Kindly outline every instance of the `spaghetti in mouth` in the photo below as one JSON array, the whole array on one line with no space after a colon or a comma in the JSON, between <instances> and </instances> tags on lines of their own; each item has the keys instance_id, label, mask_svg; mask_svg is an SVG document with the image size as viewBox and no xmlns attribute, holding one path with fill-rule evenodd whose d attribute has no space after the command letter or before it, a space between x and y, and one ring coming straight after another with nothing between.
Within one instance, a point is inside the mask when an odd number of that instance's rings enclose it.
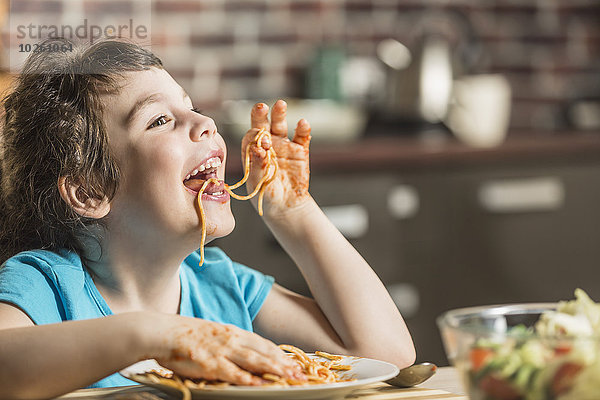
<instances>
[{"instance_id":1,"label":"spaghetti in mouth","mask_svg":"<svg viewBox=\"0 0 600 400\"><path fill-rule=\"evenodd\" d=\"M218 180L217 171L222 164L222 154L217 154L210 157L188 174L183 181L184 186L196 194L200 191L206 181L213 179ZM224 190L223 181L218 181L221 183L210 184L205 188L204 193L217 195Z\"/></svg>"},{"instance_id":2,"label":"spaghetti in mouth","mask_svg":"<svg viewBox=\"0 0 600 400\"><path fill-rule=\"evenodd\" d=\"M272 145L267 152L267 168L265 174L258 183L253 192L247 195L238 195L232 191L241 186L247 181L250 171L250 150L252 145L259 147L262 140L265 136L270 138L270 133L263 127L255 136L253 140L246 146L246 153L244 165L244 176L240 181L232 185L228 185L218 179L216 173L217 169L221 164L221 160L218 156L210 158L197 169L191 172L184 181L184 185L189 189L197 193L197 201L202 229L200 249L200 254L201 258L199 263L200 267L204 261L204 246L206 238L206 221L204 209L202 203L202 198L203 194L215 196L221 196L225 195L223 189L232 197L239 200L250 200L258 194L258 207L259 215L263 216L263 199L266 186L274 180L278 171L277 155Z\"/></svg>"}]
</instances>

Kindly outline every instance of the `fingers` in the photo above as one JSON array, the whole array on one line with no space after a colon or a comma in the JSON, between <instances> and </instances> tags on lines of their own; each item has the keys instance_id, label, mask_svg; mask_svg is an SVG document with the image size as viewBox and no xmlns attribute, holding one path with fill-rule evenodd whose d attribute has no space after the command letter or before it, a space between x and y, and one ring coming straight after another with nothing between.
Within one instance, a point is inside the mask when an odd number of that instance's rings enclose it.
<instances>
[{"instance_id":1,"label":"fingers","mask_svg":"<svg viewBox=\"0 0 600 400\"><path fill-rule=\"evenodd\" d=\"M241 368L233 362L227 359L223 358L219 360L218 366L218 370L217 374L216 379L223 381L228 382L239 385L260 385L263 383L262 379Z\"/></svg>"},{"instance_id":2,"label":"fingers","mask_svg":"<svg viewBox=\"0 0 600 400\"><path fill-rule=\"evenodd\" d=\"M265 150L269 150L271 148L272 144L271 138L270 135L264 135L261 139L261 140L259 144L260 147Z\"/></svg>"},{"instance_id":3,"label":"fingers","mask_svg":"<svg viewBox=\"0 0 600 400\"><path fill-rule=\"evenodd\" d=\"M302 380L306 379L305 375L301 372L301 369L297 362L286 355L284 351L277 346L273 342L254 333L249 333L248 339L252 341L244 346L249 349L260 354L261 356L270 361L270 368L275 368L271 371L266 371L277 375Z\"/></svg>"},{"instance_id":4,"label":"fingers","mask_svg":"<svg viewBox=\"0 0 600 400\"><path fill-rule=\"evenodd\" d=\"M311 129L310 125L307 120L301 119L298 123L294 135L293 142L301 145L305 147L308 147L311 137L310 132L311 134Z\"/></svg>"},{"instance_id":5,"label":"fingers","mask_svg":"<svg viewBox=\"0 0 600 400\"><path fill-rule=\"evenodd\" d=\"M250 152L250 164L252 168L256 168L257 165L261 170L267 167L268 161L267 154L267 150L263 147L252 145L249 150Z\"/></svg>"},{"instance_id":6,"label":"fingers","mask_svg":"<svg viewBox=\"0 0 600 400\"><path fill-rule=\"evenodd\" d=\"M251 130L248 132L254 135L262 128L269 130L271 134L280 137L287 138L288 131L287 116L287 103L282 100L278 100L274 105L271 114L271 121L269 122L268 112L269 108L265 103L259 103L255 104L251 112ZM308 147L311 138L310 134L311 130L310 124L305 119L301 119L296 126L293 142ZM268 150L270 144L263 138L262 147Z\"/></svg>"},{"instance_id":7,"label":"fingers","mask_svg":"<svg viewBox=\"0 0 600 400\"><path fill-rule=\"evenodd\" d=\"M243 331L242 334L243 340L242 345L245 347L255 351L267 357L275 359L280 362L283 361L285 362L290 361L288 357L286 357L284 352L276 345L272 341L265 338L255 333L251 332Z\"/></svg>"},{"instance_id":8,"label":"fingers","mask_svg":"<svg viewBox=\"0 0 600 400\"><path fill-rule=\"evenodd\" d=\"M269 131L270 127L268 116L269 107L263 103L258 103L253 106L251 113L251 128L259 130L263 128Z\"/></svg>"},{"instance_id":9,"label":"fingers","mask_svg":"<svg viewBox=\"0 0 600 400\"><path fill-rule=\"evenodd\" d=\"M253 143L260 129L253 128L248 131L242 140L242 154L244 154L246 148L249 143ZM252 146L259 150L264 150L261 154L266 153L264 151L269 150L272 146L272 142L269 135L264 135L260 142L260 146Z\"/></svg>"},{"instance_id":10,"label":"fingers","mask_svg":"<svg viewBox=\"0 0 600 400\"><path fill-rule=\"evenodd\" d=\"M282 100L278 100L274 105L271 114L271 134L283 137L287 137L288 133L288 128L286 116L287 110L287 103Z\"/></svg>"},{"instance_id":11,"label":"fingers","mask_svg":"<svg viewBox=\"0 0 600 400\"><path fill-rule=\"evenodd\" d=\"M203 378L211 381L217 380L239 385L259 385L263 384L262 374L269 373L283 377L303 381L307 379L296 362L285 355L283 351L272 342L254 333L248 332L234 326L198 320L195 329L186 324L181 327L183 331L176 342L176 347L171 351L171 355L164 359L157 359L161 365L171 369L181 376L192 378Z\"/></svg>"},{"instance_id":12,"label":"fingers","mask_svg":"<svg viewBox=\"0 0 600 400\"><path fill-rule=\"evenodd\" d=\"M298 379L301 372L295 365L290 365L278 363L272 358L264 356L249 349L239 349L233 354L229 356L230 360L243 369L254 373L260 375L267 373L274 374L281 377L286 377L294 379Z\"/></svg>"}]
</instances>

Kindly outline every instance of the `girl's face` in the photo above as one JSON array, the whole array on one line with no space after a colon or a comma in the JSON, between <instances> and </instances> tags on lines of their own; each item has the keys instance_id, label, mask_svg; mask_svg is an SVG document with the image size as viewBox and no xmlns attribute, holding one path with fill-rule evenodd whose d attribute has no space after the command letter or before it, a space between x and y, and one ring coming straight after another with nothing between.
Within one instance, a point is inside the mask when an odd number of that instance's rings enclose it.
<instances>
[{"instance_id":1,"label":"girl's face","mask_svg":"<svg viewBox=\"0 0 600 400\"><path fill-rule=\"evenodd\" d=\"M200 238L201 226L196 199L203 182L211 178L219 179L219 184L210 184L202 196L202 202L205 213L208 240L226 235L232 231L234 222L230 207L230 197L223 185L225 169L226 147L212 119L194 111L190 98L165 70L152 68L146 71L126 73L123 84L118 93L103 96L104 120L107 128L111 149L114 153L121 169L121 182L116 196L111 204L111 220L119 221L120 228L146 239L154 238L165 242L171 239L198 247Z\"/></svg>"}]
</instances>

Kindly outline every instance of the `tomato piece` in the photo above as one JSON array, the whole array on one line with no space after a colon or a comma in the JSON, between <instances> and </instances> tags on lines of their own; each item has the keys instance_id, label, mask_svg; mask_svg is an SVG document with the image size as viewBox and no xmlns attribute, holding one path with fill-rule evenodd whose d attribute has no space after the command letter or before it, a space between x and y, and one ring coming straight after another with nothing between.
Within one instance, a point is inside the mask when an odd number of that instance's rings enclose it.
<instances>
[{"instance_id":1,"label":"tomato piece","mask_svg":"<svg viewBox=\"0 0 600 400\"><path fill-rule=\"evenodd\" d=\"M556 396L564 394L570 390L573 385L575 377L578 375L583 368L584 367L580 364L572 362L564 362L557 370L553 378L551 386L552 393Z\"/></svg>"},{"instance_id":2,"label":"tomato piece","mask_svg":"<svg viewBox=\"0 0 600 400\"><path fill-rule=\"evenodd\" d=\"M567 354L572 350L572 345L567 343L563 343L556 346L555 345L554 351L555 355L559 356Z\"/></svg>"},{"instance_id":3,"label":"tomato piece","mask_svg":"<svg viewBox=\"0 0 600 400\"><path fill-rule=\"evenodd\" d=\"M494 354L493 350L486 348L478 347L474 347L476 348L471 349L470 356L471 367L474 372L479 371L488 361Z\"/></svg>"},{"instance_id":4,"label":"tomato piece","mask_svg":"<svg viewBox=\"0 0 600 400\"><path fill-rule=\"evenodd\" d=\"M518 400L522 399L522 394L507 381L508 380L491 375L485 375L479 383L479 388L487 395L495 400Z\"/></svg>"}]
</instances>

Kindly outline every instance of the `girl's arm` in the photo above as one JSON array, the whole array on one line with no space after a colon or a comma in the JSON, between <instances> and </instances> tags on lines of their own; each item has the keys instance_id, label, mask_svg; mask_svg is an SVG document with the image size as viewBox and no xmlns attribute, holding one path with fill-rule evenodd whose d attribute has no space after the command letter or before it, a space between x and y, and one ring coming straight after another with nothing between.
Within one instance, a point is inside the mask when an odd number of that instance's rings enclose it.
<instances>
[{"instance_id":1,"label":"girl's arm","mask_svg":"<svg viewBox=\"0 0 600 400\"><path fill-rule=\"evenodd\" d=\"M251 175L249 179L250 189L266 173L266 152L271 146L275 150L279 167L275 179L265 188L264 207L264 220L278 241L296 263L307 282L315 301L296 295L277 286L268 297L255 322L257 331L277 341L304 344L307 348L372 357L389 361L402 367L412 364L415 358L414 345L401 315L382 283L368 264L326 217L308 192L310 125L304 120L298 122L292 140L288 139L285 102L279 101L274 105L269 122L268 107L264 104L257 104L252 111L252 128L245 137L242 146L243 151L262 127L271 131L271 139L264 138L260 144L250 146Z\"/></svg>"},{"instance_id":2,"label":"girl's arm","mask_svg":"<svg viewBox=\"0 0 600 400\"><path fill-rule=\"evenodd\" d=\"M415 352L411 337L400 313L381 281L367 263L327 218L312 199L300 208L278 218L265 218L266 223L282 246L300 269L315 299L309 299L278 287L272 291L255 320L257 332L278 342L296 343L308 349L343 353L375 358L391 362L403 368L414 363ZM288 323L282 325L284 318Z\"/></svg>"},{"instance_id":3,"label":"girl's arm","mask_svg":"<svg viewBox=\"0 0 600 400\"><path fill-rule=\"evenodd\" d=\"M35 326L23 312L16 308L7 304L0 304L0 320L2 324L0 334L0 399L29 399L54 397L75 389L87 386L129 365L141 360L145 350L143 340L135 326L141 322L141 314L123 314L104 318Z\"/></svg>"},{"instance_id":4,"label":"girl's arm","mask_svg":"<svg viewBox=\"0 0 600 400\"><path fill-rule=\"evenodd\" d=\"M35 326L22 311L8 304L0 303L0 399L29 399L54 397L91 384L140 360L154 358L163 365L187 376L221 380L242 384L261 384L261 380L247 371L259 374L267 372L302 379L296 366L277 346L255 334L237 328L200 319L148 312L125 313L102 318Z\"/></svg>"}]
</instances>

